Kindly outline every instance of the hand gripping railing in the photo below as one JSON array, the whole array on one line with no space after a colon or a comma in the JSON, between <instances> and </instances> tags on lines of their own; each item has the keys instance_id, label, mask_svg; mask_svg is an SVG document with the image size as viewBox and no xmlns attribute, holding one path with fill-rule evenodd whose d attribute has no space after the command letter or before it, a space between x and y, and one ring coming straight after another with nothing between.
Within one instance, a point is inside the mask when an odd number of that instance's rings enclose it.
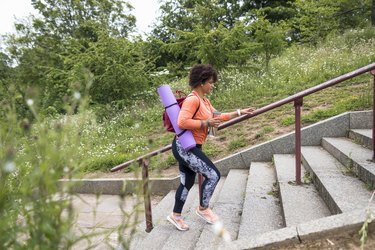
<instances>
[{"instance_id":1,"label":"hand gripping railing","mask_svg":"<svg viewBox=\"0 0 375 250\"><path fill-rule=\"evenodd\" d=\"M322 90L362 74L369 72L373 75L373 127L372 132L373 160L375 160L375 113L375 62L366 66L353 71L330 80L318 85L305 90L281 100L265 106L256 110L250 114L241 116L220 124L217 130L220 130L228 127L276 108L294 101L295 113L295 172L296 184L301 185L301 107L303 104L303 98L318 91ZM117 171L126 167L133 163L138 162L142 167L142 177L144 185L145 206L146 226L146 231L149 232L153 229L151 209L150 194L148 184L148 159L163 152L169 151L173 145L169 145L152 152L121 164L112 168L111 172ZM199 188L200 188L203 180L202 176L199 174Z\"/></svg>"}]
</instances>

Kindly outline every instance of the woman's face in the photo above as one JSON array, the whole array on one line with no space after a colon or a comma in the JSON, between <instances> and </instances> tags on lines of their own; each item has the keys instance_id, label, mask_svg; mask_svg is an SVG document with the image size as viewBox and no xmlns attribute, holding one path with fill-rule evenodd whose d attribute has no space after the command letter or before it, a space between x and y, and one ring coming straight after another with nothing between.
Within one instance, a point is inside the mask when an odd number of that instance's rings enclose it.
<instances>
[{"instance_id":1,"label":"woman's face","mask_svg":"<svg viewBox=\"0 0 375 250\"><path fill-rule=\"evenodd\" d=\"M215 82L214 81L211 77L210 79L209 79L206 81L204 83L202 87L204 94L209 94L213 91Z\"/></svg>"}]
</instances>

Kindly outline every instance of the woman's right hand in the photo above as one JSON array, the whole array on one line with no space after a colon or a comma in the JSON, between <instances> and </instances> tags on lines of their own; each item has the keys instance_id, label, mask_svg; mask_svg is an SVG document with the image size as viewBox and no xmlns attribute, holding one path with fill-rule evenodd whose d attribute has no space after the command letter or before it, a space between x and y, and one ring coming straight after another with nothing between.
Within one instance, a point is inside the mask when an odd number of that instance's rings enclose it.
<instances>
[{"instance_id":1,"label":"woman's right hand","mask_svg":"<svg viewBox=\"0 0 375 250\"><path fill-rule=\"evenodd\" d=\"M215 117L217 118L210 118L206 120L207 124L207 126L215 127L216 128L220 125L221 121L219 117Z\"/></svg>"}]
</instances>

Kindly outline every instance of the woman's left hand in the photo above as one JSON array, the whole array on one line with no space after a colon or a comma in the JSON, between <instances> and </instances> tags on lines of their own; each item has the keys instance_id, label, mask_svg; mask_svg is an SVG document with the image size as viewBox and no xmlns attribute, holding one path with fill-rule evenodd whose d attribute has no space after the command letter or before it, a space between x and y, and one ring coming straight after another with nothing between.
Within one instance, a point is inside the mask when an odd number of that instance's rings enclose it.
<instances>
[{"instance_id":1,"label":"woman's left hand","mask_svg":"<svg viewBox=\"0 0 375 250\"><path fill-rule=\"evenodd\" d=\"M241 115L250 114L252 114L255 109L255 108L250 107L250 108L241 109L240 111Z\"/></svg>"}]
</instances>

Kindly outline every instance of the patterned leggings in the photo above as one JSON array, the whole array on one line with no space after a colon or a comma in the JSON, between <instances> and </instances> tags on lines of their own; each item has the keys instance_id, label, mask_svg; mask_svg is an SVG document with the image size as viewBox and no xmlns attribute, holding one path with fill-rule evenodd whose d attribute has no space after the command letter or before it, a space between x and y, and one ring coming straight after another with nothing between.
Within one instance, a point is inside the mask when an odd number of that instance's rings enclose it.
<instances>
[{"instance_id":1,"label":"patterned leggings","mask_svg":"<svg viewBox=\"0 0 375 250\"><path fill-rule=\"evenodd\" d=\"M220 179L220 173L210 159L203 153L201 149L202 145L198 145L190 150L189 151L185 151L178 140L174 139L172 145L172 150L175 157L179 163L180 177L180 184L176 192L175 199L175 203L174 207L173 212L177 213L181 213L189 191L194 184L196 175L196 173L200 173L204 176L204 180L202 184L201 193L202 200L200 202L200 207L208 208L210 200L217 184Z\"/></svg>"}]
</instances>

